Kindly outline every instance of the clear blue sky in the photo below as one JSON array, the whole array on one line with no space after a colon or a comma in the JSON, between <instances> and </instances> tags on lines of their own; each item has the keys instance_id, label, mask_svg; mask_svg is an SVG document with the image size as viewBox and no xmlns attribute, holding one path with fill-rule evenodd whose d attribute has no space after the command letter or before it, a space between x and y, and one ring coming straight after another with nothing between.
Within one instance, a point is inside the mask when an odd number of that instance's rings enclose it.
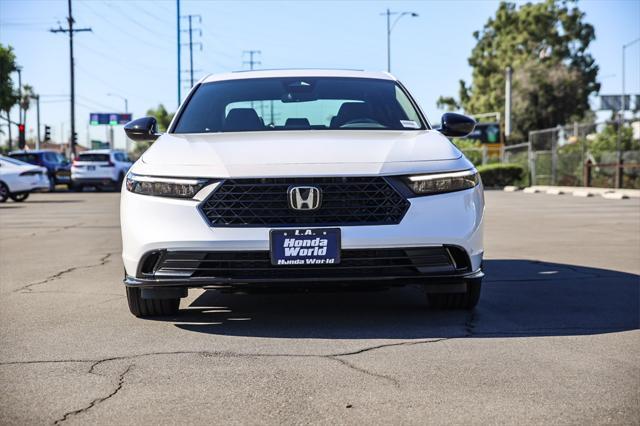
<instances>
[{"instance_id":1,"label":"clear blue sky","mask_svg":"<svg viewBox=\"0 0 640 426\"><path fill-rule=\"evenodd\" d=\"M262 1L208 1L182 0L181 14L201 14L202 37L194 37L203 44L203 50L194 49L194 66L197 78L209 73L243 69L243 50L258 49L263 52L258 58L263 68L302 67L354 68L372 70L386 69L386 36L385 17L378 15L388 7L395 11L419 12L419 18L404 17L394 30L392 40L392 71L409 87L432 120L438 121L440 113L434 104L440 95L457 95L459 78L469 82L471 72L467 59L474 44L473 31L480 29L497 8L498 0L443 1L301 1L280 2ZM106 93L115 93L128 98L130 111L138 118L148 109L162 103L173 112L177 102L176 27L176 1L139 1L74 0L74 15L77 27L92 27L93 33L76 33L76 118L80 142L85 145L89 131L91 138L104 140L107 132L101 127L88 128L89 113L124 110L123 101ZM69 133L69 102L61 96L69 94L68 37L47 31L66 22L67 0L0 0L0 43L13 46L19 63L23 68L23 83L31 84L42 95L41 112L42 122L52 126L54 139L59 140L62 126ZM621 88L621 45L640 37L640 0L584 0L578 4L595 27L597 39L590 48L600 67L601 94L619 93ZM639 43L627 50L627 92L640 94L640 47ZM124 147L124 136L120 126L116 131L116 145ZM35 129L35 107L30 114L26 129ZM188 69L188 51L183 49L183 69Z\"/></svg>"}]
</instances>

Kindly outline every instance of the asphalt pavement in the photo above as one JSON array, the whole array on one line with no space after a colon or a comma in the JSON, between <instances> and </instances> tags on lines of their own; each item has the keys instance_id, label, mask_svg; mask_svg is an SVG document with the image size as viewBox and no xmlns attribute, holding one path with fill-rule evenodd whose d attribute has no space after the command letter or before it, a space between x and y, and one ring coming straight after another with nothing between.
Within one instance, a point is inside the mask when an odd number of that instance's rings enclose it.
<instances>
[{"instance_id":1,"label":"asphalt pavement","mask_svg":"<svg viewBox=\"0 0 640 426\"><path fill-rule=\"evenodd\" d=\"M120 257L119 193L57 193L32 195L25 203L0 203L0 424L566 424L640 424L640 199L618 200L487 191L485 281L479 307L472 313L429 310L420 288L408 287L386 291L338 293L233 294L193 290L181 304L181 315L161 320L139 320L128 312L122 283L123 269Z\"/></svg>"}]
</instances>

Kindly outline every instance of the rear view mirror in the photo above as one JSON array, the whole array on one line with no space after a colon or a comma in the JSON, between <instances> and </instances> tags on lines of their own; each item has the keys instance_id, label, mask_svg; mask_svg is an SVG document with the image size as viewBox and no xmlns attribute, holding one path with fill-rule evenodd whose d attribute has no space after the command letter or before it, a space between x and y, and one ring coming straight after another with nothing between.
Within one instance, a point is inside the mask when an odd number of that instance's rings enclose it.
<instances>
[{"instance_id":1,"label":"rear view mirror","mask_svg":"<svg viewBox=\"0 0 640 426\"><path fill-rule=\"evenodd\" d=\"M442 115L441 126L438 130L444 135L448 137L463 137L468 135L475 129L476 121L470 117L464 115L453 113L446 113Z\"/></svg>"},{"instance_id":2,"label":"rear view mirror","mask_svg":"<svg viewBox=\"0 0 640 426\"><path fill-rule=\"evenodd\" d=\"M160 135L157 130L157 120L153 117L144 117L132 121L126 124L124 128L127 137L135 141L155 141Z\"/></svg>"}]
</instances>

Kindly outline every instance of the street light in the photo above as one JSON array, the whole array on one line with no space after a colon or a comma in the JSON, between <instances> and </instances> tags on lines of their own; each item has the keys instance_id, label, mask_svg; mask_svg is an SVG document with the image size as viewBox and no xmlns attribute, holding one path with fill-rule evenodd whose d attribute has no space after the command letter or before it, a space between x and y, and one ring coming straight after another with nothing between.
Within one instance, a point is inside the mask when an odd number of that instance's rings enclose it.
<instances>
[{"instance_id":1,"label":"street light","mask_svg":"<svg viewBox=\"0 0 640 426\"><path fill-rule=\"evenodd\" d=\"M624 113L626 109L625 96L625 57L626 49L635 43L640 42L640 38L639 38L622 45L622 84L621 103L619 117L618 137L616 143L617 147L617 156L615 179L615 187L618 188L622 185L623 171L620 164L622 159L621 149L622 133L622 128L624 124Z\"/></svg>"},{"instance_id":2,"label":"street light","mask_svg":"<svg viewBox=\"0 0 640 426\"><path fill-rule=\"evenodd\" d=\"M125 113L128 113L128 99L120 95L112 93L107 93L107 96L116 97L121 99L124 100L125 108Z\"/></svg>"},{"instance_id":3,"label":"street light","mask_svg":"<svg viewBox=\"0 0 640 426\"><path fill-rule=\"evenodd\" d=\"M384 12L380 15L386 15L387 21L387 71L390 72L391 70L391 41L390 39L392 30L396 25L399 20L404 16L419 17L418 13L412 12L391 12L389 8ZM398 15L395 20L391 23L391 15Z\"/></svg>"},{"instance_id":4,"label":"street light","mask_svg":"<svg viewBox=\"0 0 640 426\"><path fill-rule=\"evenodd\" d=\"M125 97L117 94L111 93L107 93L107 96L116 97L121 99L124 100L125 109L124 113L128 113L128 99ZM111 148L114 148L115 143L113 135L113 127L110 127L110 130ZM125 139L125 150L128 154L129 150L129 140L126 136Z\"/></svg>"}]
</instances>

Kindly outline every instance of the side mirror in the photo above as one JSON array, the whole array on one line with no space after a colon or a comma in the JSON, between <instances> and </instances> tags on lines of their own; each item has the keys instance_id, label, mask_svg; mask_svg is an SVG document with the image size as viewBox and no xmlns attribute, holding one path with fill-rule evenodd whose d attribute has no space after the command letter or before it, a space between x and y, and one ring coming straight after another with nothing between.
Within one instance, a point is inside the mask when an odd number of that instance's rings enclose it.
<instances>
[{"instance_id":1,"label":"side mirror","mask_svg":"<svg viewBox=\"0 0 640 426\"><path fill-rule=\"evenodd\" d=\"M470 117L464 115L453 113L444 113L441 119L441 126L438 130L447 137L463 137L473 132L476 125L476 121Z\"/></svg>"},{"instance_id":2,"label":"side mirror","mask_svg":"<svg viewBox=\"0 0 640 426\"><path fill-rule=\"evenodd\" d=\"M144 117L132 121L126 124L124 128L127 137L135 141L155 141L160 135L157 130L157 120L153 117Z\"/></svg>"}]
</instances>

